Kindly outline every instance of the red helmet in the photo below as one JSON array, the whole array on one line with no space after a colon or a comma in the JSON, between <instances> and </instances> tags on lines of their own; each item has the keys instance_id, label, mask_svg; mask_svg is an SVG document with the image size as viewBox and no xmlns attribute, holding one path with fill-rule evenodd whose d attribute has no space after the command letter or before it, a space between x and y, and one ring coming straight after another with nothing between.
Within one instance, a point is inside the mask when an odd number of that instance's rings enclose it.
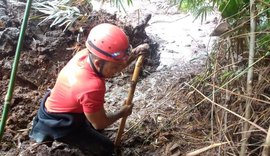
<instances>
[{"instance_id":1,"label":"red helmet","mask_svg":"<svg viewBox=\"0 0 270 156\"><path fill-rule=\"evenodd\" d=\"M86 46L89 51L98 57L104 60L112 62L122 62L127 60L128 58L129 43L128 38L122 29L112 24L107 23L103 23L98 25L91 29L86 42Z\"/></svg>"}]
</instances>

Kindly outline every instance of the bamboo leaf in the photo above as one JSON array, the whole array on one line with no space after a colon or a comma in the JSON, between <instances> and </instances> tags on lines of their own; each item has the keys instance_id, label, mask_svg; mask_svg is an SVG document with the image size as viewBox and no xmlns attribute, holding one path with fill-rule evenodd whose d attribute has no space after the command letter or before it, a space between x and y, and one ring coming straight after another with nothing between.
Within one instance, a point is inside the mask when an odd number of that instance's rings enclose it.
<instances>
[{"instance_id":1,"label":"bamboo leaf","mask_svg":"<svg viewBox=\"0 0 270 156\"><path fill-rule=\"evenodd\" d=\"M219 10L221 13L223 18L231 17L232 16L238 13L239 11L239 6L238 8L239 2L238 4L237 0L229 0L224 2L219 6Z\"/></svg>"},{"instance_id":2,"label":"bamboo leaf","mask_svg":"<svg viewBox=\"0 0 270 156\"><path fill-rule=\"evenodd\" d=\"M64 23L59 24L59 27L63 27L62 26L71 22L71 20L66 20L64 21L62 22Z\"/></svg>"},{"instance_id":3,"label":"bamboo leaf","mask_svg":"<svg viewBox=\"0 0 270 156\"><path fill-rule=\"evenodd\" d=\"M55 0L53 1L49 1L34 3L33 5L34 7L33 8L44 14L49 15L38 24L40 24L44 22L46 22L50 20L53 20L51 24L50 23L50 27L57 25L60 27L66 24L69 26L77 19L82 16L86 16L88 15L83 15L81 14L79 9L75 6L70 6L72 5L72 1L70 0L65 0L57 1L59 0Z\"/></svg>"}]
</instances>

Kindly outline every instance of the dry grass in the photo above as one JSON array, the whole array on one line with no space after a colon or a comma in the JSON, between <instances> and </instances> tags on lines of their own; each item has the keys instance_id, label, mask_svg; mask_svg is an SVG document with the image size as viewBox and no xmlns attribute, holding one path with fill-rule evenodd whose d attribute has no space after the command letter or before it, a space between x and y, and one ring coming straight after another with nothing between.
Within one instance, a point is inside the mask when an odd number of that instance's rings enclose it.
<instances>
[{"instance_id":1,"label":"dry grass","mask_svg":"<svg viewBox=\"0 0 270 156\"><path fill-rule=\"evenodd\" d=\"M136 109L136 113L131 116L123 140L123 144L126 149L126 154L141 155L139 154L180 155L192 154L213 155L239 155L243 133L248 133L248 155L261 155L270 122L270 99L270 71L269 58L263 56L256 58L254 65L255 69L253 87L253 95L247 95L245 90L246 82L247 61L246 56L234 54L235 46L227 43L228 40L222 40L216 48L216 52L209 58L207 68L202 68L204 72L196 72L192 71L188 68L170 70L159 74L155 73L151 75L152 83L140 82L137 89L144 93L134 101L138 105ZM250 119L244 118L245 106L247 100L251 101L252 115ZM249 131L243 131L244 122L249 122ZM242 47L243 51L246 48Z\"/></svg>"}]
</instances>

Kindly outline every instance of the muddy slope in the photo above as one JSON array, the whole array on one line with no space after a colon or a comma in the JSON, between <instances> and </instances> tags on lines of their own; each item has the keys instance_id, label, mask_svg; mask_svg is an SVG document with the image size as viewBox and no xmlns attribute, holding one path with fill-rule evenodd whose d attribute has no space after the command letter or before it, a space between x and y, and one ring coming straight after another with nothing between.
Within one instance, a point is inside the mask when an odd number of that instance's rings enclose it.
<instances>
[{"instance_id":1,"label":"muddy slope","mask_svg":"<svg viewBox=\"0 0 270 156\"><path fill-rule=\"evenodd\" d=\"M38 153L48 155L48 152L56 153L55 149L59 148L65 151L64 147L60 145L56 145L50 148L46 146L35 147L34 145L31 153L23 151L30 145L28 134L31 127L31 123L32 119L36 113L39 105L40 100L47 89L52 87L58 73L71 57L80 49L84 48L84 42L88 32L94 26L100 23L107 22L115 24L123 28L130 37L132 46L135 47L142 43L149 43L151 47L150 53L145 61L144 66L149 71L154 71L159 63L158 55L155 50L159 46L147 36L144 30L143 21L141 21L141 27L133 27L118 20L116 15L107 13L103 11L93 12L87 23L76 23L74 27L64 32L62 27L55 27L49 28L49 23L44 23L38 26L39 20L29 20L21 55L20 62L16 78L16 82L7 122L4 135L0 146L1 150L0 155L17 155L20 153L27 155L34 155ZM14 56L21 24L24 7L23 3L7 3L1 0L0 3L0 80L1 87L0 94L0 103L4 104L4 97L6 94ZM129 81L129 76L133 69L131 67L125 71L126 75L123 77L125 81ZM77 41L78 31L81 26L84 30L78 43ZM120 83L120 79L110 79L111 84L115 81ZM30 18L37 14L33 10ZM65 152L72 155L72 149Z\"/></svg>"}]
</instances>

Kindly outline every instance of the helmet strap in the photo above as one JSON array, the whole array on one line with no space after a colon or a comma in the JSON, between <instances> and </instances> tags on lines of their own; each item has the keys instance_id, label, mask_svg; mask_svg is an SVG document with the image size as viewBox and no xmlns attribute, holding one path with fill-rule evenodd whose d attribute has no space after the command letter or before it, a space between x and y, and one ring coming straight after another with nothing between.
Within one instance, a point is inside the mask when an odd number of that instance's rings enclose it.
<instances>
[{"instance_id":1,"label":"helmet strap","mask_svg":"<svg viewBox=\"0 0 270 156\"><path fill-rule=\"evenodd\" d=\"M101 60L100 65L99 72L102 76L103 77L104 77L102 73L105 63L105 61L103 60Z\"/></svg>"},{"instance_id":2,"label":"helmet strap","mask_svg":"<svg viewBox=\"0 0 270 156\"><path fill-rule=\"evenodd\" d=\"M96 74L100 77L104 77L102 73L103 68L105 63L104 61L101 62L101 66L99 71L97 70L94 64L91 56L90 55L92 54L89 54L89 59L90 65Z\"/></svg>"}]
</instances>

